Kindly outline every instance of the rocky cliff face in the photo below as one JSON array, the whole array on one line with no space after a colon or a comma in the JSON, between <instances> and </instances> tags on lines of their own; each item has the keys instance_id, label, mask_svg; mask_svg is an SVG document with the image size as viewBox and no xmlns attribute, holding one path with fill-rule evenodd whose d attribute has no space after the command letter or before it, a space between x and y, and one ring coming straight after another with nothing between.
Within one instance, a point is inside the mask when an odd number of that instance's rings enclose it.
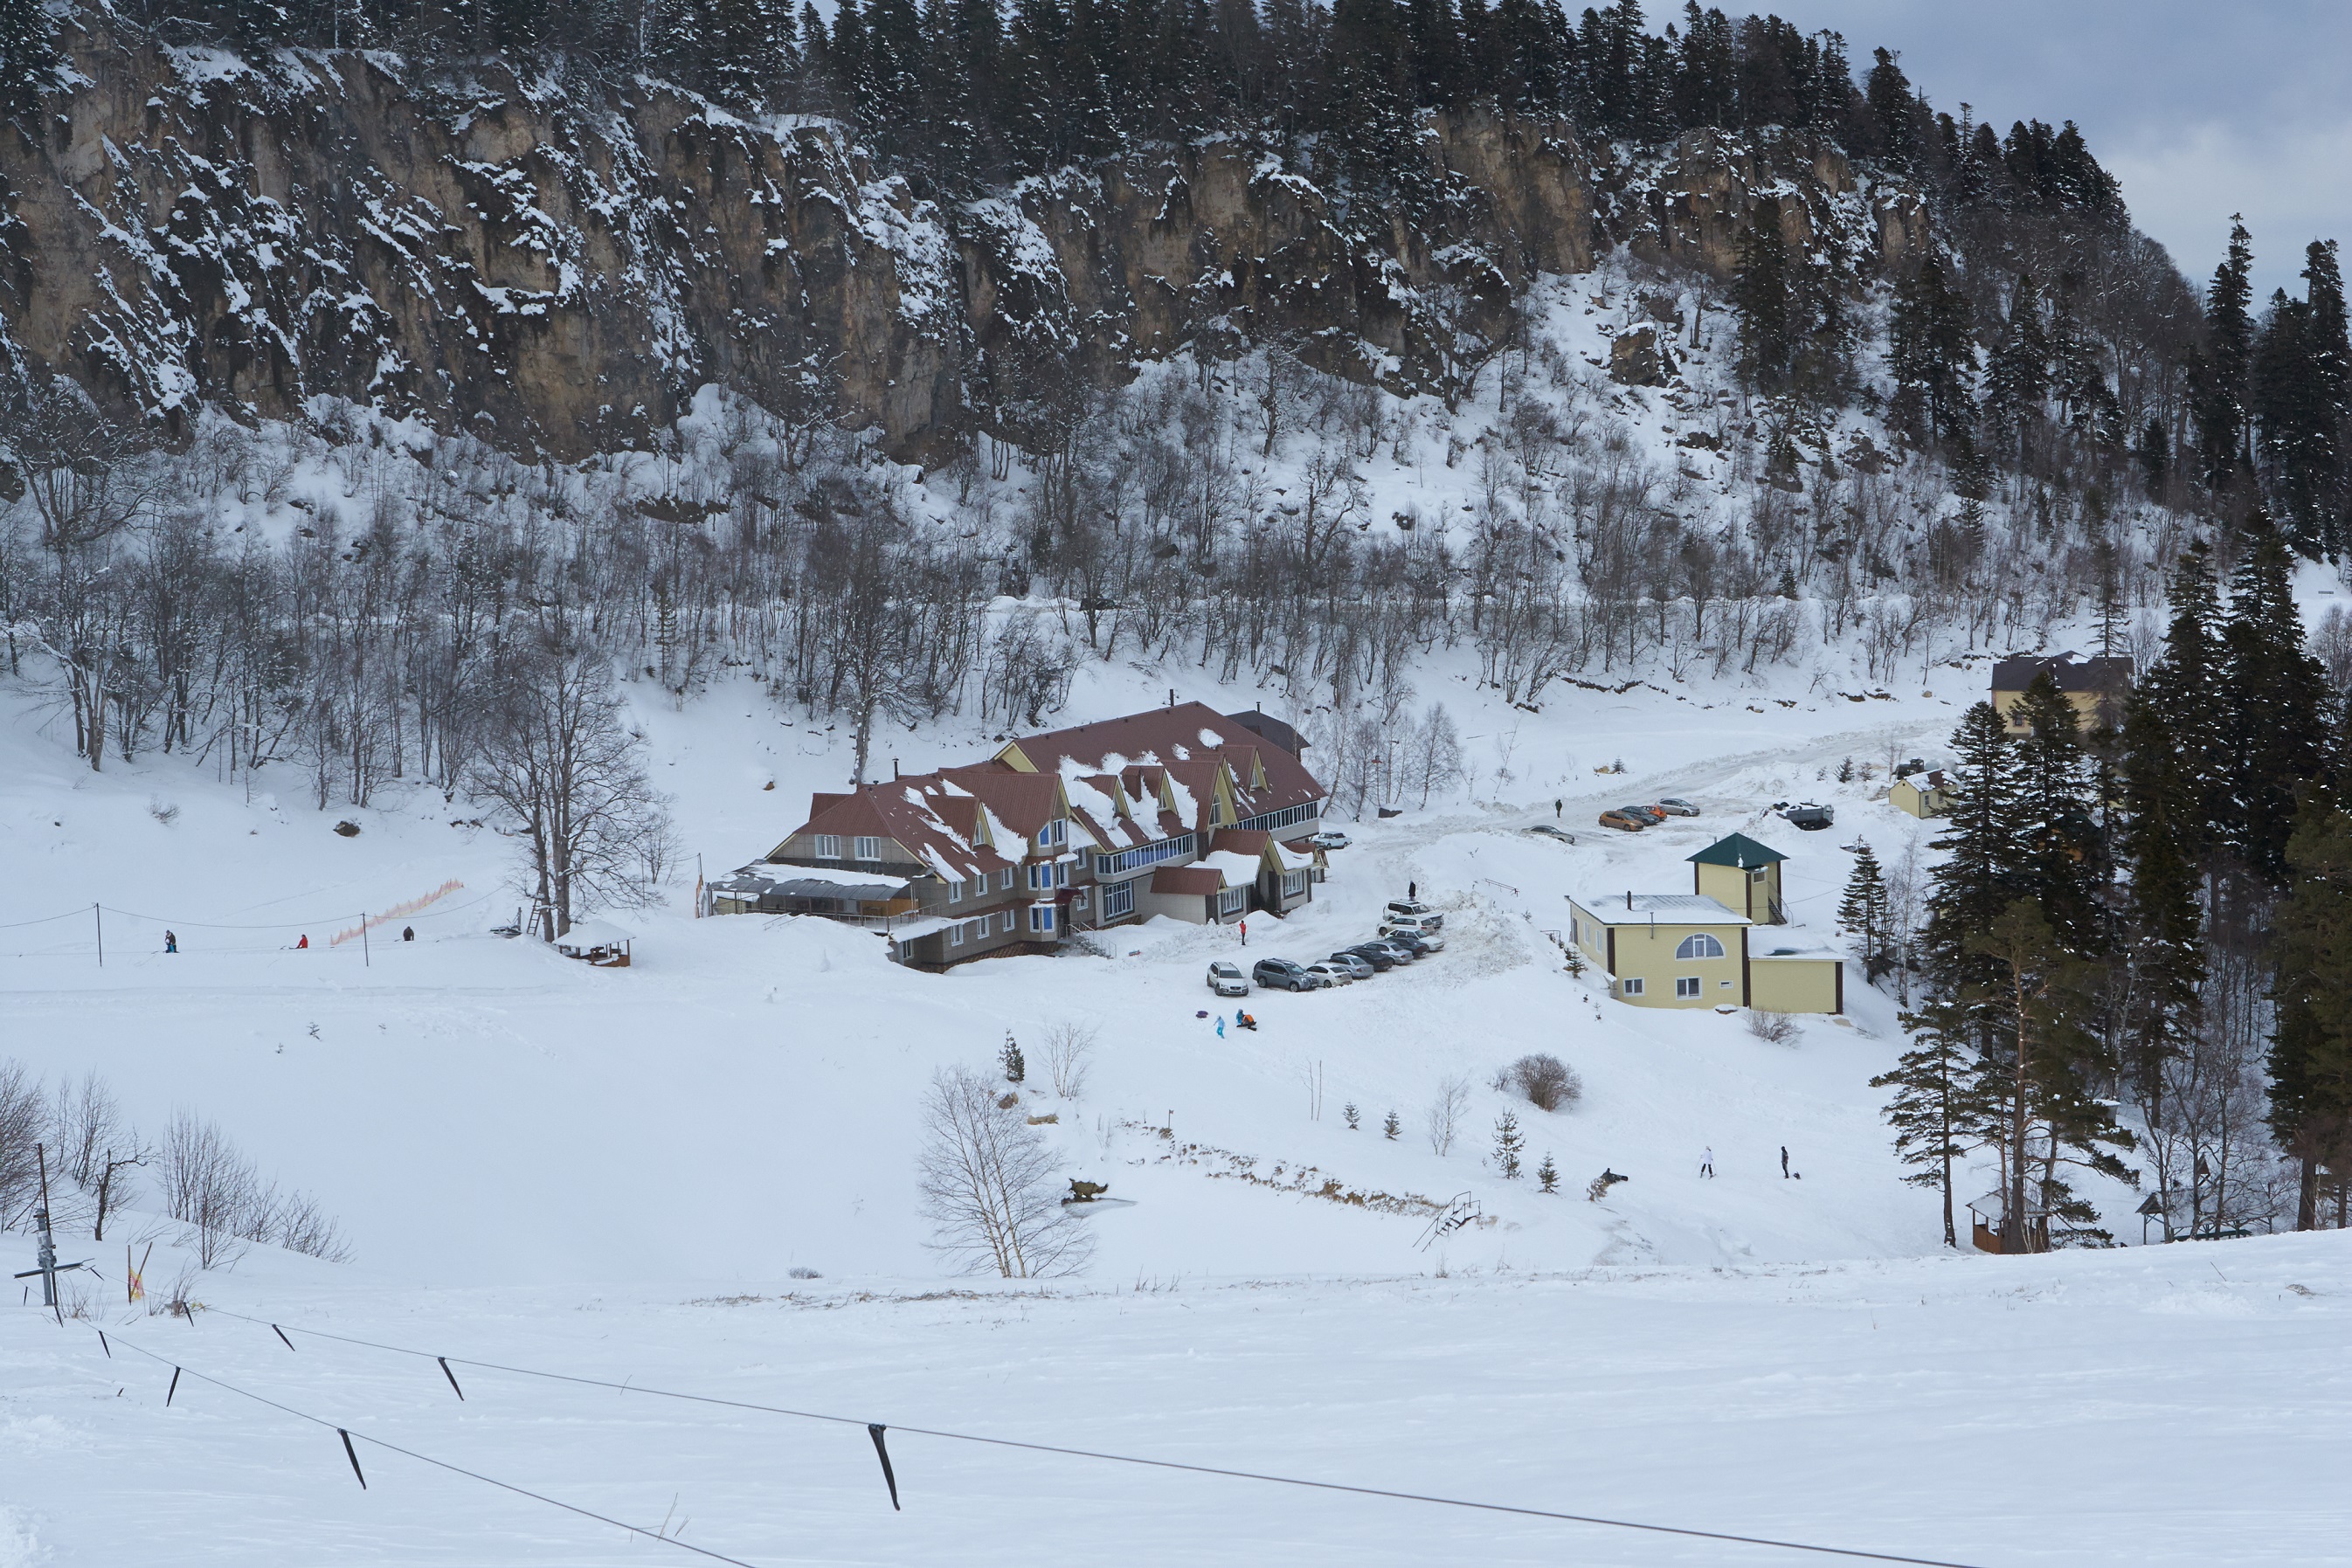
<instances>
[{"instance_id":1,"label":"rocky cliff face","mask_svg":"<svg viewBox=\"0 0 2352 1568\"><path fill-rule=\"evenodd\" d=\"M1432 217L1343 225L1328 194L1269 150L1237 140L1107 164L951 206L921 200L824 121L744 121L664 87L480 71L423 76L383 56L285 52L257 61L84 34L73 52L81 85L21 128L0 128L0 351L79 378L110 402L173 422L204 402L283 418L324 393L476 430L504 445L563 456L617 444L671 416L698 386L723 382L770 403L832 398L904 453L922 455L1076 377L1115 382L1130 363L1200 340L1222 350L1277 334L1328 369L1409 389L1462 373L1464 341L1494 338L1514 291L1537 271L1578 272L1616 239L1662 261L1729 273L1741 225L1769 196L1790 238L1836 244L1866 271L1925 242L1925 211L1908 192L1865 190L1835 150L1792 141L1756 147L1705 131L1645 159L1588 151L1566 126L1471 115L1440 121L1431 147L1446 193Z\"/></svg>"}]
</instances>

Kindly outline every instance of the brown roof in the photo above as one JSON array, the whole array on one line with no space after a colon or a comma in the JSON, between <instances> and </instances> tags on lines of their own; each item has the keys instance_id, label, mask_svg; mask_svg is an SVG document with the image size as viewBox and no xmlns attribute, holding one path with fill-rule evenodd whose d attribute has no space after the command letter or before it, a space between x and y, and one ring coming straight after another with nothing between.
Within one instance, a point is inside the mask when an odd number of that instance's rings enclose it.
<instances>
[{"instance_id":1,"label":"brown roof","mask_svg":"<svg viewBox=\"0 0 2352 1568\"><path fill-rule=\"evenodd\" d=\"M1213 833L1209 848L1212 852L1230 852L1254 856L1262 856L1272 836L1268 831L1258 830L1245 831L1227 828L1218 830Z\"/></svg>"},{"instance_id":2,"label":"brown roof","mask_svg":"<svg viewBox=\"0 0 2352 1568\"><path fill-rule=\"evenodd\" d=\"M1066 761L1088 774L1157 763L1193 798L1194 820L1185 825L1195 831L1205 829L1210 781L1219 762L1233 768L1235 806L1243 819L1322 799L1327 792L1297 758L1234 719L1199 703L1186 703L1015 739L1013 744L1040 772L1061 772ZM1251 789L1253 757L1265 774L1264 789Z\"/></svg>"},{"instance_id":3,"label":"brown roof","mask_svg":"<svg viewBox=\"0 0 2352 1568\"><path fill-rule=\"evenodd\" d=\"M1150 891L1157 894L1215 894L1226 886L1222 873L1211 868L1195 866L1163 866L1153 873Z\"/></svg>"}]
</instances>

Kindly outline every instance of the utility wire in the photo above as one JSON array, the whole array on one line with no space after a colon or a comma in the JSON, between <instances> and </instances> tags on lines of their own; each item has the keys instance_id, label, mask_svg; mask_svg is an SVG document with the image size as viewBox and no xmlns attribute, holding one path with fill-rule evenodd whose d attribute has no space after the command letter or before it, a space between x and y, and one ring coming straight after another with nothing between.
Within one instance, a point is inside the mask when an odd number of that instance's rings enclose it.
<instances>
[{"instance_id":1,"label":"utility wire","mask_svg":"<svg viewBox=\"0 0 2352 1568\"><path fill-rule=\"evenodd\" d=\"M184 926L193 929L257 930L263 931L324 927L339 921L351 919L355 912L349 910L307 921L297 919L264 924L235 924L202 922L157 916L101 905L104 910L124 917L149 921L175 927ZM475 906L499 895L493 893L457 905L423 911L401 918L411 920L437 917Z\"/></svg>"},{"instance_id":2,"label":"utility wire","mask_svg":"<svg viewBox=\"0 0 2352 1568\"><path fill-rule=\"evenodd\" d=\"M847 1426L886 1427L887 1431L1055 1455L1506 1514L1930 1568L1969 1568L1973 1565L1913 1556L1559 1511L1099 1451L989 1436L869 1421L865 1417L814 1412L511 1365L393 1345L295 1325L291 1332L384 1352L513 1375ZM286 1324L208 1306L205 1310L286 1333Z\"/></svg>"},{"instance_id":3,"label":"utility wire","mask_svg":"<svg viewBox=\"0 0 2352 1568\"><path fill-rule=\"evenodd\" d=\"M301 1410L192 1368L126 1339L118 1333L110 1333L105 1337L174 1370L175 1378L182 1374L297 1418L334 1431L350 1440L355 1439L431 1466L636 1535L656 1541L739 1568L754 1568L742 1561L524 1488L401 1446Z\"/></svg>"}]
</instances>

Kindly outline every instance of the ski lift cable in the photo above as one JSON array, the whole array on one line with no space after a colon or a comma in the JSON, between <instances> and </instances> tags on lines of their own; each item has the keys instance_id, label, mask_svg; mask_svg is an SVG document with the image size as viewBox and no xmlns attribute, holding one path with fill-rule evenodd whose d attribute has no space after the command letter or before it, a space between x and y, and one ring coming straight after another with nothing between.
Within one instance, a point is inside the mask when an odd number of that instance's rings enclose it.
<instances>
[{"instance_id":1,"label":"ski lift cable","mask_svg":"<svg viewBox=\"0 0 2352 1568\"><path fill-rule=\"evenodd\" d=\"M1977 1568L1972 1564L1900 1554L1475 1500L1082 1448L971 1433L874 1422L866 1417L803 1410L706 1395L662 1389L636 1382L621 1382L448 1355L257 1318L208 1305L201 1310L275 1329L398 1354L518 1375L871 1429L877 1423L892 1432L1041 1453L1455 1508L1928 1568Z\"/></svg>"},{"instance_id":2,"label":"ski lift cable","mask_svg":"<svg viewBox=\"0 0 2352 1568\"><path fill-rule=\"evenodd\" d=\"M298 919L264 924L209 923L163 917L100 905L105 911L123 917L148 921L177 928L226 930L268 931L321 928L352 917L353 912L348 911L307 921ZM493 892L460 904L420 912L405 918L412 920L436 918L478 905L502 894Z\"/></svg>"},{"instance_id":3,"label":"ski lift cable","mask_svg":"<svg viewBox=\"0 0 2352 1568\"><path fill-rule=\"evenodd\" d=\"M106 1337L188 1378L209 1385L343 1436L347 1441L357 1440L434 1467L614 1528L740 1568L754 1568L741 1560L678 1539L657 1531L646 1529L417 1451L280 1402L200 1371L131 1342L117 1332L109 1332Z\"/></svg>"}]
</instances>

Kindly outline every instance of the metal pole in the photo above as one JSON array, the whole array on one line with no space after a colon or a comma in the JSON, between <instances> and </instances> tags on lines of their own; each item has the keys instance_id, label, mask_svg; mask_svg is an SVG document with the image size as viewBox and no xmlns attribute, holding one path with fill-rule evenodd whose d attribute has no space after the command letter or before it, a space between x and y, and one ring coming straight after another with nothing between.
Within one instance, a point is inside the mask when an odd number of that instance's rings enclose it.
<instances>
[{"instance_id":1,"label":"metal pole","mask_svg":"<svg viewBox=\"0 0 2352 1568\"><path fill-rule=\"evenodd\" d=\"M368 917L363 912L360 918L360 924L362 938L363 958L363 967L372 967L372 955L370 950L367 924Z\"/></svg>"},{"instance_id":2,"label":"metal pole","mask_svg":"<svg viewBox=\"0 0 2352 1568\"><path fill-rule=\"evenodd\" d=\"M98 964L102 968L104 961L103 949L102 915L100 904L93 903L93 915L97 936Z\"/></svg>"},{"instance_id":3,"label":"metal pole","mask_svg":"<svg viewBox=\"0 0 2352 1568\"><path fill-rule=\"evenodd\" d=\"M49 1197L47 1178L45 1146L37 1143L37 1159L39 1173L40 1206L37 1218L39 1239L37 1258L37 1265L43 1280L45 1295L44 1304L57 1312L60 1326L62 1322L56 1282L57 1260L51 1227Z\"/></svg>"}]
</instances>

